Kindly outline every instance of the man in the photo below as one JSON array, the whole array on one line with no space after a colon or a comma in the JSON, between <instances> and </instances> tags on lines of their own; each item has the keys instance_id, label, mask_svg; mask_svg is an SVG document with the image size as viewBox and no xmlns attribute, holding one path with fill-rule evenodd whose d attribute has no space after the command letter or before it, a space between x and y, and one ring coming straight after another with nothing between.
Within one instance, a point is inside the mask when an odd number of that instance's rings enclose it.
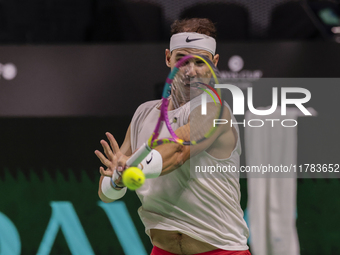
<instances>
[{"instance_id":1,"label":"man","mask_svg":"<svg viewBox=\"0 0 340 255\"><path fill-rule=\"evenodd\" d=\"M140 167L146 175L146 180L143 186L136 191L142 204L138 211L154 246L151 255L170 254L239 255L249 255L247 243L248 229L243 219L243 212L240 206L240 192L238 178L190 178L190 171L189 162L191 158L195 164L219 164L223 166L239 165L239 156L241 152L238 129L227 125L221 125L209 140L196 146L183 146L176 144L164 144L156 147L152 152L152 168L143 161ZM143 103L137 110L127 131L125 139L120 149L111 133L106 134L110 144L103 140L101 141L106 157L99 151L95 152L97 156L107 168L100 167L101 176L98 193L102 201L111 202L123 196L126 191L119 177L110 178L116 171L121 172L126 168L125 163L129 156L139 148L148 140L158 120L160 100ZM212 22L206 19L189 19L175 22L172 26L172 35L170 43L170 49L165 50L166 65L172 69L180 58L189 54L198 54L207 57L217 66L219 55L215 54L216 46L216 30ZM189 116L185 110L188 104L185 99L180 100L174 92L169 102L168 113L176 119L172 126L178 136L183 138L185 131L190 129L190 123ZM190 61L185 74L188 78L193 79L202 77L207 67ZM223 117L228 120L234 118L226 106Z\"/></svg>"}]
</instances>

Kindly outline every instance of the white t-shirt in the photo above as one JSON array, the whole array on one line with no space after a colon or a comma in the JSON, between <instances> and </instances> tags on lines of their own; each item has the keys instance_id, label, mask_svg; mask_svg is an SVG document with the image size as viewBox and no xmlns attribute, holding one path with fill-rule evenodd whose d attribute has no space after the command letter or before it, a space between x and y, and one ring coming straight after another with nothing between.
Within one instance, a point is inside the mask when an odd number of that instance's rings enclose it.
<instances>
[{"instance_id":1,"label":"white t-shirt","mask_svg":"<svg viewBox=\"0 0 340 255\"><path fill-rule=\"evenodd\" d=\"M181 167L166 175L151 179L146 179L144 185L136 191L143 205L137 210L146 228L146 232L150 237L150 229L159 229L173 231L178 231L200 241L208 243L218 248L226 250L248 250L247 239L249 235L249 231L243 217L243 212L240 206L240 189L238 176L223 173L222 178L190 178L190 164L201 165L231 165L239 168L239 156L241 152L241 145L238 137L237 145L228 159L216 159L204 151L184 163ZM145 102L136 110L131 123L131 147L133 152L148 140L155 128L160 112L157 108L161 100ZM168 112L170 122L173 130L187 124L190 111L190 104L188 103L181 107ZM160 138L171 136L165 126L160 133Z\"/></svg>"}]
</instances>

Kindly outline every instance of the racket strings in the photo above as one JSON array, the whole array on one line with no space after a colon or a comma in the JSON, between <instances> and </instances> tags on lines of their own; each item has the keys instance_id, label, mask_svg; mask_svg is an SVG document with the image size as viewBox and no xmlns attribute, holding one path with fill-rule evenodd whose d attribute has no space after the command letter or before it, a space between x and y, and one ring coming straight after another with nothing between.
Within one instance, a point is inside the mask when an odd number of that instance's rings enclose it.
<instances>
[{"instance_id":1,"label":"racket strings","mask_svg":"<svg viewBox=\"0 0 340 255\"><path fill-rule=\"evenodd\" d=\"M184 85L184 75L180 73L180 74L178 73L174 78L172 84L172 91L170 99L173 103L175 109L179 108L182 105L189 101L191 99L186 98L186 96L183 89Z\"/></svg>"},{"instance_id":2,"label":"racket strings","mask_svg":"<svg viewBox=\"0 0 340 255\"><path fill-rule=\"evenodd\" d=\"M213 128L214 123L214 119L218 118L218 116L221 110L221 106L218 102L215 106L215 102L208 102L207 105L207 113L206 115L202 114L202 105L199 106L195 108L191 107L192 108L190 114L190 140L193 141L199 141L200 139L209 137L209 131L211 131L214 127Z\"/></svg>"},{"instance_id":3,"label":"racket strings","mask_svg":"<svg viewBox=\"0 0 340 255\"><path fill-rule=\"evenodd\" d=\"M172 89L171 98L173 101L174 107L177 108L188 102L202 93L203 92L196 89L197 88L205 88L205 84L209 84L212 79L210 78L212 75L211 71L206 65L198 64L194 61L189 62L185 62L182 66L178 67L178 71L173 79L172 85ZM195 72L190 70L195 66Z\"/></svg>"},{"instance_id":4,"label":"racket strings","mask_svg":"<svg viewBox=\"0 0 340 255\"><path fill-rule=\"evenodd\" d=\"M188 128L181 128L176 131L178 137L186 141L195 143L200 141L201 139L209 137L209 132L213 129L214 119L218 117L220 110L220 105L217 106L213 103L208 103L207 108L210 114L205 115L201 115L201 107L198 107L190 112L189 119L189 124Z\"/></svg>"},{"instance_id":5,"label":"racket strings","mask_svg":"<svg viewBox=\"0 0 340 255\"><path fill-rule=\"evenodd\" d=\"M173 76L171 86L171 94L169 99L175 109L185 106L189 108L188 117L189 115L189 125L185 128L181 127L176 132L177 136L186 141L186 144L194 144L203 140L211 136L211 135L216 128L214 126L214 119L217 119L221 115L222 109L220 101L220 95L214 88L215 83L218 83L217 77L218 71L216 67L208 60L202 61L194 61L194 59L190 59L181 66L177 66L178 70L175 76ZM206 102L202 101L203 94L206 98ZM205 115L203 109L205 106Z\"/></svg>"},{"instance_id":6,"label":"racket strings","mask_svg":"<svg viewBox=\"0 0 340 255\"><path fill-rule=\"evenodd\" d=\"M200 140L209 136L209 131L213 129L214 119L218 118L219 114L221 110L221 105L218 96L210 89L213 84L211 77L203 78L195 78L194 82L192 79L189 85L188 85L181 81L184 76L181 74L174 78L173 84L174 88L174 92L171 97L171 100L173 100L173 105L177 108L183 106L183 103L188 104L189 110L189 123L190 129L181 129L178 134L178 135L182 140L196 142ZM204 95L206 99L206 106L205 114L203 114L204 102L201 100ZM187 86L187 88L183 88L180 86Z\"/></svg>"}]
</instances>

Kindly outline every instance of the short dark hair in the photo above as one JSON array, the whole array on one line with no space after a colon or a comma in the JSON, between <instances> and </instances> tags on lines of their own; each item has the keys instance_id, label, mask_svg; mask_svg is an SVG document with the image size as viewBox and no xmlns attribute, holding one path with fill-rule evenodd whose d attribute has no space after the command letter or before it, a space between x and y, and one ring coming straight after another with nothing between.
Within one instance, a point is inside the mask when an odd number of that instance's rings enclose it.
<instances>
[{"instance_id":1,"label":"short dark hair","mask_svg":"<svg viewBox=\"0 0 340 255\"><path fill-rule=\"evenodd\" d=\"M216 28L213 22L210 20L206 18L190 18L192 19L175 20L173 24L171 26L171 36L178 33L187 32L194 32L204 34L212 37L216 39Z\"/></svg>"}]
</instances>

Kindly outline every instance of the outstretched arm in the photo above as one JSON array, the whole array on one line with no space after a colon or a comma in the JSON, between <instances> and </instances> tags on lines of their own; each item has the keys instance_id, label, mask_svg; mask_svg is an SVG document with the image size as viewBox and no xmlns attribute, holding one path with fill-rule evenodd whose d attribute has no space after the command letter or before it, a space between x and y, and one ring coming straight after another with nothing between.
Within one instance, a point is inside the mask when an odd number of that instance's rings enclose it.
<instances>
[{"instance_id":1,"label":"outstretched arm","mask_svg":"<svg viewBox=\"0 0 340 255\"><path fill-rule=\"evenodd\" d=\"M155 149L161 154L163 161L161 176L169 173L178 168L188 160L188 159L213 146L217 147L224 148L223 143L225 143L225 138L224 134L231 133L233 132L230 125L220 125L215 131L213 135L207 139L200 143L193 146L184 146L179 144L171 143L163 144L156 147ZM189 123L177 129L175 133L178 137L184 140L190 140L190 120ZM230 123L231 116L228 108L225 106L223 113L222 118L228 120L228 123ZM194 110L200 110L199 108Z\"/></svg>"},{"instance_id":2,"label":"outstretched arm","mask_svg":"<svg viewBox=\"0 0 340 255\"><path fill-rule=\"evenodd\" d=\"M155 149L160 155L162 159L160 175L165 175L173 171L178 168L190 158L198 154L203 151L208 149L216 144L221 144L221 138L225 134L232 131L229 125L221 125L214 133L213 135L204 141L194 146L184 146L179 144L171 143L163 144L156 147ZM103 167L100 167L101 178L98 193L103 202L111 202L115 200L107 198L103 193L101 189L101 184L103 180L104 176L111 177L117 167L119 172L121 172L127 167L126 162L131 154L130 135L130 126L120 150L117 143L113 136L109 133L106 134L109 141L110 145L102 139L101 143L104 149L105 157L99 150L95 151L96 155L107 168L105 171ZM189 123L177 129L175 132L178 137L184 140L190 140L190 121ZM227 107L225 109L222 117L230 121L231 116ZM120 177L114 182L119 186L124 186ZM122 153L125 152L125 155Z\"/></svg>"}]
</instances>

